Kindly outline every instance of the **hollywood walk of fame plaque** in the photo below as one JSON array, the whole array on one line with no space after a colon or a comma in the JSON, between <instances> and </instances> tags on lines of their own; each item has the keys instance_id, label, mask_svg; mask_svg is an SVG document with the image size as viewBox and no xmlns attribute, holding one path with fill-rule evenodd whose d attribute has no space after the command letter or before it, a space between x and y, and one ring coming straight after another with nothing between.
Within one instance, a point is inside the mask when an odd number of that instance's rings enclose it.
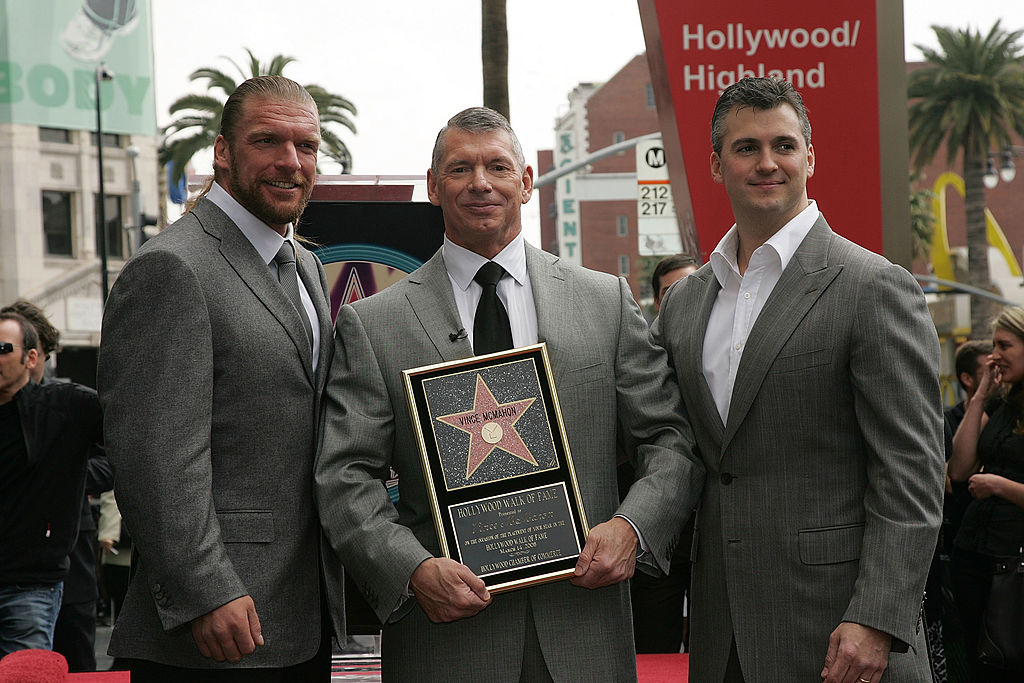
<instances>
[{"instance_id":1,"label":"hollywood walk of fame plaque","mask_svg":"<svg viewBox=\"0 0 1024 683\"><path fill-rule=\"evenodd\" d=\"M427 491L443 555L469 566L495 593L570 577L588 532L545 343L409 370L403 372L412 420L420 449Z\"/></svg>"}]
</instances>

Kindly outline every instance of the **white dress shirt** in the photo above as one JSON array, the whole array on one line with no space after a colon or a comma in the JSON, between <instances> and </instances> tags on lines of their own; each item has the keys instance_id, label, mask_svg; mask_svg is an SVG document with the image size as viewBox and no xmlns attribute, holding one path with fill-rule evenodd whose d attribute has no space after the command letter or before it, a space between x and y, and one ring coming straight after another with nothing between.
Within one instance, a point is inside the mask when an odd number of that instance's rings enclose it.
<instances>
[{"instance_id":1,"label":"white dress shirt","mask_svg":"<svg viewBox=\"0 0 1024 683\"><path fill-rule=\"evenodd\" d=\"M715 300L705 332L702 361L703 372L723 422L727 423L736 374L748 336L764 305L796 251L820 215L813 199L808 207L790 221L753 252L744 273L740 274L737 260L738 236L736 224L729 230L712 253L709 259L714 273L721 287Z\"/></svg>"},{"instance_id":2,"label":"white dress shirt","mask_svg":"<svg viewBox=\"0 0 1024 683\"><path fill-rule=\"evenodd\" d=\"M500 252L492 260L502 266L507 273L497 284L497 293L508 314L514 346L516 348L538 343L538 328L535 302L527 270L524 240L521 232ZM473 279L479 268L489 260L450 241L445 235L442 256L448 273L463 329L472 345L475 314L482 292L482 286Z\"/></svg>"},{"instance_id":3,"label":"white dress shirt","mask_svg":"<svg viewBox=\"0 0 1024 683\"><path fill-rule=\"evenodd\" d=\"M275 278L278 278L278 268L274 258L286 238L294 243L294 231L291 222L287 227L287 235L283 237L250 212L222 188L218 183L214 181L207 197L231 219L256 250L262 259L269 267ZM311 326L313 336L312 355L314 373L317 368L320 343L320 334L318 317L310 296L301 278L296 274L300 298Z\"/></svg>"}]
</instances>

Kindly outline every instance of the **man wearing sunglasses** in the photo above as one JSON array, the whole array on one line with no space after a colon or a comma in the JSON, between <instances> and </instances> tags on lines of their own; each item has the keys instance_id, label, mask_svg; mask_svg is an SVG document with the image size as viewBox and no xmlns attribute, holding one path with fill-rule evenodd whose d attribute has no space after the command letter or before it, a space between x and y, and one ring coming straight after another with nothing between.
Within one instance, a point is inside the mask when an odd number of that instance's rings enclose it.
<instances>
[{"instance_id":1,"label":"man wearing sunglasses","mask_svg":"<svg viewBox=\"0 0 1024 683\"><path fill-rule=\"evenodd\" d=\"M101 447L90 452L87 466L85 494L82 498L78 536L69 558L70 564L64 583L62 602L53 637L53 649L66 657L70 672L86 672L96 670L95 648L98 590L96 571L96 557L94 547L97 530L91 510L89 499L112 489L114 480L112 468ZM30 381L40 384L50 381L45 376L47 361L59 351L60 332L49 320L41 308L26 299L20 299L0 309L0 313L12 312L20 314L30 323L38 336L36 366L30 373Z\"/></svg>"},{"instance_id":2,"label":"man wearing sunglasses","mask_svg":"<svg viewBox=\"0 0 1024 683\"><path fill-rule=\"evenodd\" d=\"M54 382L41 385L30 381L30 375L40 361L37 332L25 318L15 312L1 312L0 317L0 549L0 653L0 657L20 649L52 649L54 631L69 564L68 555L76 542L89 453L102 441L102 419L96 392L73 383Z\"/></svg>"}]
</instances>

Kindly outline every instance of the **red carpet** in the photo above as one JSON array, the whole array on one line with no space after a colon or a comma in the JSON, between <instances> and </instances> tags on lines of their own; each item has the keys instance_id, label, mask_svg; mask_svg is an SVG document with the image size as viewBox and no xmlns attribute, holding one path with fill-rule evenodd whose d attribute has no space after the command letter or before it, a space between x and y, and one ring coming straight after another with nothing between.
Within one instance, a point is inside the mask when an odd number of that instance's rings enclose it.
<instances>
[{"instance_id":1,"label":"red carpet","mask_svg":"<svg viewBox=\"0 0 1024 683\"><path fill-rule=\"evenodd\" d=\"M679 683L688 681L688 654L642 654L637 656L638 679L639 683Z\"/></svg>"},{"instance_id":2,"label":"red carpet","mask_svg":"<svg viewBox=\"0 0 1024 683\"><path fill-rule=\"evenodd\" d=\"M129 683L130 677L129 672L110 672L68 673L68 665L63 655L49 650L30 649L13 652L0 659L0 683L65 683L69 681L73 683Z\"/></svg>"}]
</instances>

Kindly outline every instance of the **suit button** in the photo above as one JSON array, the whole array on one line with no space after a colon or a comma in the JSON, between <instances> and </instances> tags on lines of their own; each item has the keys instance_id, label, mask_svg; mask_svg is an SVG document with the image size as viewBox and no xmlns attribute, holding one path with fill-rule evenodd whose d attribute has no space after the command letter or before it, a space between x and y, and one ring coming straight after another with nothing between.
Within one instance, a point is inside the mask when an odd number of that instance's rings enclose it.
<instances>
[{"instance_id":1,"label":"suit button","mask_svg":"<svg viewBox=\"0 0 1024 683\"><path fill-rule=\"evenodd\" d=\"M720 476L720 480L722 484L726 486L730 485L735 478L732 474L726 472L722 472Z\"/></svg>"}]
</instances>

